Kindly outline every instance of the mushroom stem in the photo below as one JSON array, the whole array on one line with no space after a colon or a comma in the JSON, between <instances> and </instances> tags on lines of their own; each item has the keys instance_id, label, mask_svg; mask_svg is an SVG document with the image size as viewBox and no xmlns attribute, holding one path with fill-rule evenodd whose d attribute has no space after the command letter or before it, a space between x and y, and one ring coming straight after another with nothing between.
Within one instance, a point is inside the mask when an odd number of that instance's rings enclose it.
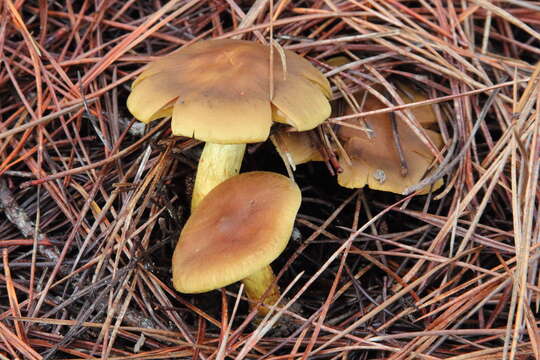
<instances>
[{"instance_id":1,"label":"mushroom stem","mask_svg":"<svg viewBox=\"0 0 540 360\"><path fill-rule=\"evenodd\" d=\"M270 286L272 287L268 292L266 297L262 299L261 306L258 310L259 314L265 316L268 312L270 307L279 301L280 294L278 286L274 284L275 276L271 267L268 265L243 279L242 281L245 287L245 291L248 298L251 300L250 305L251 310L260 300Z\"/></svg>"},{"instance_id":2,"label":"mushroom stem","mask_svg":"<svg viewBox=\"0 0 540 360\"><path fill-rule=\"evenodd\" d=\"M207 142L201 155L197 171L193 192L191 206L192 211L197 207L200 202L212 189L225 180L238 174L240 169L246 146L245 144L217 144Z\"/></svg>"}]
</instances>

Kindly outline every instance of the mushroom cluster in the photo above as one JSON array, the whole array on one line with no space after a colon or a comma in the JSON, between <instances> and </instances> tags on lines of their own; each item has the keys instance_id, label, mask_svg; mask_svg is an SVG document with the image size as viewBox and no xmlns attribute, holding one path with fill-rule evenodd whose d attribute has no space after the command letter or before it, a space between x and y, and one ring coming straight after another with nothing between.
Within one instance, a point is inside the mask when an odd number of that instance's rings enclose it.
<instances>
[{"instance_id":1,"label":"mushroom cluster","mask_svg":"<svg viewBox=\"0 0 540 360\"><path fill-rule=\"evenodd\" d=\"M240 280L245 284L246 293L254 305L260 300L267 305L273 305L280 296L270 264L284 249L291 234L294 221L301 200L300 191L294 182L278 174L255 172L238 175L247 143L262 142L268 138L273 122L285 124L297 131L306 131L314 128L329 117L331 90L328 80L309 62L293 52L283 50L271 60L271 47L253 42L237 40L208 40L186 46L151 63L132 85L132 91L127 102L128 109L138 119L146 123L159 118L172 116L171 128L173 135L192 137L206 142L199 162L191 203L192 213L182 231L173 256L173 285L178 291L186 293L199 293L219 288ZM261 300L265 291L269 295Z\"/></svg>"},{"instance_id":2,"label":"mushroom cluster","mask_svg":"<svg viewBox=\"0 0 540 360\"><path fill-rule=\"evenodd\" d=\"M258 312L263 314L279 299L279 291L270 264L284 249L291 235L295 218L301 202L300 188L290 179L278 174L258 171L238 175L247 143L262 142L268 138L273 121L284 124L295 132L278 132L276 143L281 143L294 162L320 161L325 158L314 144L311 130L329 117L331 89L328 81L311 63L294 53L282 49L272 58L270 46L242 40L208 40L186 46L151 63L134 82L127 103L129 111L138 119L146 123L162 117L172 117L171 127L173 135L192 137L206 142L199 163L193 191L191 215L183 228L173 256L173 286L182 293L200 293L223 287L238 281L243 281L251 305L261 303ZM339 184L348 187L368 187L398 193L420 181L433 161L433 155L408 126L385 113L368 118L369 136L355 118L337 128L336 134L346 154L339 163L343 170L338 177ZM422 125L428 127L435 121L435 116L428 107L414 108L413 113ZM358 102L363 104L363 111L379 109L384 105L371 94L357 94ZM440 135L426 128L428 137L437 147L442 143ZM418 93L402 87L400 91L412 101L419 101ZM398 153L394 142L397 133L404 153ZM403 163L407 164L404 174Z\"/></svg>"}]
</instances>

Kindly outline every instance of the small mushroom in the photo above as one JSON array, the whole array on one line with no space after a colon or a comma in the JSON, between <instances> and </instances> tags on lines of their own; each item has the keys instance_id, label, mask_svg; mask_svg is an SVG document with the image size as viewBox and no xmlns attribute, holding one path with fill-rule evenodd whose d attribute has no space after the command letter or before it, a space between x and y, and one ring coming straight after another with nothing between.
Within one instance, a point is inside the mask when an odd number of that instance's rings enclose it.
<instances>
[{"instance_id":1,"label":"small mushroom","mask_svg":"<svg viewBox=\"0 0 540 360\"><path fill-rule=\"evenodd\" d=\"M174 252L172 261L173 283L176 290L183 293L200 293L223 287L238 281L243 281L248 298L257 303L274 281L275 277L269 264L280 255L285 248L291 235L296 215L301 202L301 194L297 185L284 175L268 172L249 172L232 177L216 186L200 203L185 224ZM275 285L268 292L262 303L270 306L277 302L280 290ZM265 314L267 307L261 307L258 313Z\"/></svg>"},{"instance_id":2,"label":"small mushroom","mask_svg":"<svg viewBox=\"0 0 540 360\"><path fill-rule=\"evenodd\" d=\"M268 138L273 121L286 124L298 131L311 130L330 116L329 98L331 91L328 81L309 61L292 52L285 50L281 53L276 50L272 65L273 81L273 93L271 98L270 69L270 47L254 42L226 39L202 41L182 48L151 63L145 71L134 81L127 105L131 113L138 119L146 123L161 117L172 116L172 131L174 135L192 137L206 142L199 164L193 192L192 205L193 209L211 189L225 179L238 173L241 165L246 143L262 142Z\"/></svg>"},{"instance_id":3,"label":"small mushroom","mask_svg":"<svg viewBox=\"0 0 540 360\"><path fill-rule=\"evenodd\" d=\"M271 138L278 152L283 159L290 159L294 165L305 163L311 161L324 161L324 158L315 139L316 134L312 132L297 132L279 131Z\"/></svg>"},{"instance_id":4,"label":"small mushroom","mask_svg":"<svg viewBox=\"0 0 540 360\"><path fill-rule=\"evenodd\" d=\"M338 176L338 181L341 186L352 188L359 188L367 186L373 189L401 194L408 188L420 182L433 162L434 156L427 147L405 123L400 117L394 116L396 128L392 129L392 115L387 113L373 115L365 119L370 128L370 137L367 133L359 119L351 119L345 120L343 125L336 125L335 130L337 137L347 154L348 160L341 157L339 163L342 171ZM321 155L314 149L309 132L290 134L279 133L283 143L282 147L288 150L290 159L295 160L296 164L309 161L320 161ZM427 127L423 130L438 148L442 147L442 139L440 134L426 128L436 124L436 116L430 105L411 108L412 114L422 126ZM362 113L385 108L385 104L372 95L362 92L355 95L358 103L362 105ZM426 99L425 95L409 86L398 83L397 87L399 92L406 103L416 102ZM395 135L396 131L400 142L401 156L395 142ZM442 186L443 180L439 180L431 187L435 190ZM344 115L350 115L356 112L348 106ZM419 192L426 193L430 191L430 187L426 187Z\"/></svg>"}]
</instances>

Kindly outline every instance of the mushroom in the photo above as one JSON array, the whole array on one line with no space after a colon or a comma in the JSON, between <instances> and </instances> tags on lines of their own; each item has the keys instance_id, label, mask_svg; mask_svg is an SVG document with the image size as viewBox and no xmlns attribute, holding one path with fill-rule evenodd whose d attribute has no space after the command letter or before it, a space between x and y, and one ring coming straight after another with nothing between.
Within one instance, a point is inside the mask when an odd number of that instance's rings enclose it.
<instances>
[{"instance_id":1,"label":"mushroom","mask_svg":"<svg viewBox=\"0 0 540 360\"><path fill-rule=\"evenodd\" d=\"M227 178L238 174L245 149L245 144L266 141L273 121L286 124L299 131L312 129L329 117L331 89L327 80L309 61L290 51L276 52L272 67L273 80L271 97L270 70L270 47L253 42L227 39L202 41L182 48L149 64L148 68L134 81L127 103L128 109L138 119L146 123L162 117L172 116L172 134L191 137L207 142L200 159L193 192L192 208L196 207L203 197L215 186Z\"/></svg>"},{"instance_id":2,"label":"mushroom","mask_svg":"<svg viewBox=\"0 0 540 360\"><path fill-rule=\"evenodd\" d=\"M229 178L212 189L192 213L182 231L172 259L173 283L176 290L183 293L200 293L223 287L238 281L243 281L247 295L252 305L258 302L270 286L274 283L275 277L269 264L280 255L285 248L291 235L296 215L301 202L301 194L297 185L287 177L276 173L258 171L245 173ZM275 304L279 297L279 288L274 284L262 302L268 306ZM266 307L261 307L258 312L262 314L268 311Z\"/></svg>"},{"instance_id":3,"label":"mushroom","mask_svg":"<svg viewBox=\"0 0 540 360\"><path fill-rule=\"evenodd\" d=\"M285 161L289 160L294 165L305 163L311 161L325 161L324 157L320 150L319 145L316 140L316 133L310 131L304 132L297 132L295 131L291 132L280 130L278 130L272 138L272 141L281 157Z\"/></svg>"},{"instance_id":4,"label":"mushroom","mask_svg":"<svg viewBox=\"0 0 540 360\"><path fill-rule=\"evenodd\" d=\"M373 115L365 119L370 128L370 137L359 119L346 119L343 125L337 125L334 129L339 140L347 154L348 159L340 158L340 164L342 171L338 176L339 185L349 188L359 188L367 186L373 189L401 194L408 188L420 182L433 162L434 156L427 147L399 117L395 117L396 129L392 129L392 115L387 113ZM310 161L320 161L321 154L316 152L308 132L292 134L279 133L279 136L291 159L300 161L295 164ZM430 105L411 108L411 112L422 126L427 127L423 130L436 146L441 147L443 142L440 134L427 128L436 124L436 116ZM384 104L373 95L362 92L354 94L363 111L367 112L385 108ZM425 95L409 86L397 83L398 90L404 101L408 103L425 100ZM397 131L402 151L401 158L395 142L393 131ZM434 191L444 184L441 179L431 186ZM350 115L356 112L348 106L344 115ZM427 193L431 190L429 186L420 190L421 195Z\"/></svg>"}]
</instances>

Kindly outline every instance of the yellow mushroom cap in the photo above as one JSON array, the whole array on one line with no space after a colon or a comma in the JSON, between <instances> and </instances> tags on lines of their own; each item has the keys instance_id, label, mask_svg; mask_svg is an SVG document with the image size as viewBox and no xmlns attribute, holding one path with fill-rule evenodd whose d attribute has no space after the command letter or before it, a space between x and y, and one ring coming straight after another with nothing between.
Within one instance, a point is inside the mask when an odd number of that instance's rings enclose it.
<instances>
[{"instance_id":1,"label":"yellow mushroom cap","mask_svg":"<svg viewBox=\"0 0 540 360\"><path fill-rule=\"evenodd\" d=\"M223 287L245 278L268 265L285 249L293 229L294 221L301 202L301 194L297 185L285 176L269 172L247 172L231 178L218 185L203 199L185 224L173 255L172 266L174 287L179 291L185 293L200 293Z\"/></svg>"},{"instance_id":2,"label":"yellow mushroom cap","mask_svg":"<svg viewBox=\"0 0 540 360\"><path fill-rule=\"evenodd\" d=\"M328 99L331 95L330 85L325 77L308 61L295 53L285 50L283 62L279 51L274 51L273 63L274 95L270 100L270 47L253 42L227 39L202 41L182 48L153 62L134 82L127 103L129 111L138 119L145 123L161 117L172 115L172 134L198 138L204 141L223 144L261 142L267 139L273 120L285 123L300 131L312 129L329 117L330 107Z\"/></svg>"},{"instance_id":3,"label":"yellow mushroom cap","mask_svg":"<svg viewBox=\"0 0 540 360\"><path fill-rule=\"evenodd\" d=\"M312 161L324 161L324 158L318 146L314 141L314 137L318 135L313 132L291 132L280 130L278 130L274 136L273 142L277 150L282 157L289 157L295 165L301 164Z\"/></svg>"}]
</instances>

